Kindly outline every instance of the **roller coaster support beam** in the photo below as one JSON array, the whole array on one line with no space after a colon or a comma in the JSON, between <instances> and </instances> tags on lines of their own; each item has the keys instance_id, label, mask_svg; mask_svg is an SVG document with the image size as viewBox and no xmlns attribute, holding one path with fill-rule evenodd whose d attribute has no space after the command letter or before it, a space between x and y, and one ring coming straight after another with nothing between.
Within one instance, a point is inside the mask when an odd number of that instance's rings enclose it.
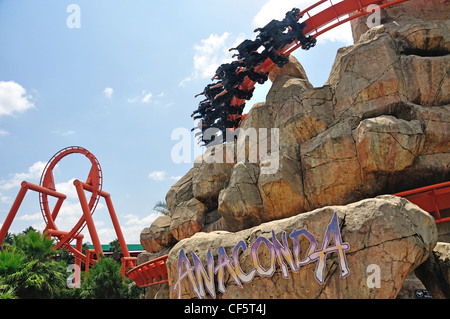
<instances>
[{"instance_id":1,"label":"roller coaster support beam","mask_svg":"<svg viewBox=\"0 0 450 319\"><path fill-rule=\"evenodd\" d=\"M66 199L66 195L57 192L44 187L40 186L24 181L21 185L21 188L9 212L7 217L0 230L0 244L3 242L12 223L26 194L28 190L31 190L49 195L58 198L57 206L55 204L55 211L61 207L63 201ZM50 218L49 220L54 221Z\"/></svg>"},{"instance_id":2,"label":"roller coaster support beam","mask_svg":"<svg viewBox=\"0 0 450 319\"><path fill-rule=\"evenodd\" d=\"M98 256L103 253L103 252L97 232L94 223L83 188L82 182L76 179L73 183L76 189L79 199L83 213L94 247L95 251Z\"/></svg>"},{"instance_id":3,"label":"roller coaster support beam","mask_svg":"<svg viewBox=\"0 0 450 319\"><path fill-rule=\"evenodd\" d=\"M122 271L124 277L125 275L125 270L128 266L132 267L136 265L136 258L130 256L119 222L112 202L110 194L102 190L99 195L104 198L119 242L124 258L122 258ZM78 189L84 194L84 190L92 192L93 188L92 185L77 180L73 182L76 187L78 193ZM90 222L89 217L92 221L93 226L93 221L88 208L85 214L88 227ZM87 204L86 197L82 199L80 196L80 202L83 203L82 208L84 205L83 211L87 208ZM98 239L98 236L94 226L93 228L93 233L89 227L91 238L94 231ZM97 249L94 243L94 248L96 253L103 253L100 246L100 250ZM98 242L99 245L101 244Z\"/></svg>"}]
</instances>

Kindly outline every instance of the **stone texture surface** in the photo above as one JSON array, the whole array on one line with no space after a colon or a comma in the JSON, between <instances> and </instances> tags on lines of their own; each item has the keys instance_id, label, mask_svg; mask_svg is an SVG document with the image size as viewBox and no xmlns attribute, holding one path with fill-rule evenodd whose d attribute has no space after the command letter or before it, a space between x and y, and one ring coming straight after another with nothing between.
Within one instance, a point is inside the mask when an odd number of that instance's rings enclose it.
<instances>
[{"instance_id":1,"label":"stone texture surface","mask_svg":"<svg viewBox=\"0 0 450 319\"><path fill-rule=\"evenodd\" d=\"M191 237L194 234L202 230L205 224L205 217L206 209L205 205L201 202L194 198L187 201L183 202L178 205L175 209L171 216L170 231L175 239L179 241L183 239Z\"/></svg>"},{"instance_id":2,"label":"stone texture surface","mask_svg":"<svg viewBox=\"0 0 450 319\"><path fill-rule=\"evenodd\" d=\"M423 21L447 20L449 17L448 13L450 10L450 3L446 0L410 0L382 10L381 11L381 23L384 24L395 21L397 23L408 24L412 24ZM350 22L354 41L357 42L363 34L369 30L367 21L368 17L362 17L353 20Z\"/></svg>"},{"instance_id":3,"label":"stone texture surface","mask_svg":"<svg viewBox=\"0 0 450 319\"><path fill-rule=\"evenodd\" d=\"M450 243L438 242L429 259L418 268L415 272L417 276L423 283L433 298L438 299L450 299Z\"/></svg>"},{"instance_id":4,"label":"stone texture surface","mask_svg":"<svg viewBox=\"0 0 450 319\"><path fill-rule=\"evenodd\" d=\"M243 131L253 129L261 134L251 146L247 141L246 133L238 137L235 150L247 150L244 160L235 164L198 164L168 192L167 199L171 212L181 202L194 198L202 202L208 212L217 209L223 218L216 226L224 226L227 230L237 231L269 221L287 217L327 205L346 204L365 198L402 191L448 180L450 173L450 78L449 73L450 21L417 21L401 24L390 23L372 29L363 34L355 45L340 49L327 82L323 87L313 88L301 66L291 55L289 64L283 69L276 68L271 74L272 86L265 103L257 104L251 109L242 126ZM263 174L263 168L274 163L258 154L262 142L269 149L268 156L277 156L276 169L270 174ZM261 132L260 128L278 128L277 140L266 131Z\"/></svg>"},{"instance_id":5,"label":"stone texture surface","mask_svg":"<svg viewBox=\"0 0 450 319\"><path fill-rule=\"evenodd\" d=\"M157 252L161 250L165 247L172 245L176 242L170 230L170 226L172 221L172 218L168 216L161 216L156 219L149 228L145 228L140 235L140 242L144 249L148 252Z\"/></svg>"},{"instance_id":6,"label":"stone texture surface","mask_svg":"<svg viewBox=\"0 0 450 319\"><path fill-rule=\"evenodd\" d=\"M292 217L329 205L345 205L384 194L390 194L450 180L450 53L450 2L446 0L411 0L403 4L382 11L382 25L368 29L366 23L367 19L356 19L351 23L356 44L339 49L327 82L321 87L313 87L300 63L291 55L290 63L283 68L274 68L269 75L272 85L265 102L255 104L246 117L236 142L208 148L205 155L167 192L166 201L171 214L169 231L176 241L190 238L199 232L231 231L236 232L274 221ZM162 239L155 239L148 227L141 235L149 252L162 251L174 244ZM438 225L440 241L450 241L450 228L445 224ZM257 133L255 143L248 143L248 136L253 130ZM309 54L321 48L318 44ZM271 129L276 129L277 135L272 135ZM329 293L321 292L321 298ZM260 152L265 147L267 152Z\"/></svg>"},{"instance_id":7,"label":"stone texture surface","mask_svg":"<svg viewBox=\"0 0 450 319\"><path fill-rule=\"evenodd\" d=\"M318 250L322 245L326 229L336 211L343 242L351 246L345 253L350 275L341 279L337 253L330 253L327 257L324 283L320 284L314 276L316 262L301 267L296 273L289 269L289 278L283 278L279 263L275 261L277 269L272 277L263 277L256 274L252 281L239 287L230 277L226 276L226 294L217 293L217 298L331 298L335 299L348 298L395 298L399 292L407 275L427 259L437 242L437 230L433 219L429 214L402 198L386 195L372 199L368 199L345 206L335 206L318 209L311 212L280 220L266 223L253 228L234 233L223 232L199 233L190 238L178 243L170 252L168 262L170 288L174 287L178 279L178 259L181 248L185 252L193 266L193 261L190 255L193 251L206 266L206 254L209 248L214 256L220 247L224 248L230 258L235 245L240 241L244 241L249 249L239 255L239 263L243 273L249 273L254 267L250 253L252 243L261 235L272 241L272 230L280 242L283 231L288 235L295 230L306 229L316 237ZM380 288L369 288L367 282L367 267L374 264L380 267L381 281ZM269 269L269 259L276 257L269 249L259 247L258 252L259 260L264 269ZM301 256L307 258L313 251L308 250L309 241L302 235L299 239ZM186 277L182 282L182 298L196 298ZM178 298L178 291L171 291L171 298ZM292 251L292 242L289 246Z\"/></svg>"}]
</instances>

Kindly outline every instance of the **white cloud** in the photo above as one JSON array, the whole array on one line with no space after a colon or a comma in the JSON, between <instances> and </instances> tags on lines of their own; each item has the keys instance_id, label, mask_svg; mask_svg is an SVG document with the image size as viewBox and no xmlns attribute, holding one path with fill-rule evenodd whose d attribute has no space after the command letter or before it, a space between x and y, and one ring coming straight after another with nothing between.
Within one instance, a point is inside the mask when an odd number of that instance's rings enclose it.
<instances>
[{"instance_id":1,"label":"white cloud","mask_svg":"<svg viewBox=\"0 0 450 319\"><path fill-rule=\"evenodd\" d=\"M142 103L147 104L151 103L152 97L152 93L148 92L145 90L144 89L140 95L130 99L128 99L129 104L130 103Z\"/></svg>"},{"instance_id":2,"label":"white cloud","mask_svg":"<svg viewBox=\"0 0 450 319\"><path fill-rule=\"evenodd\" d=\"M155 172L151 172L148 177L153 180L158 181L163 181L167 178L166 177L167 172L163 171L153 171Z\"/></svg>"},{"instance_id":3,"label":"white cloud","mask_svg":"<svg viewBox=\"0 0 450 319\"><path fill-rule=\"evenodd\" d=\"M147 216L142 218L133 214L129 214L123 217L127 220L122 224L121 223L121 228L127 243L131 244L140 243L140 234L144 227L149 227L161 214L153 212Z\"/></svg>"},{"instance_id":4,"label":"white cloud","mask_svg":"<svg viewBox=\"0 0 450 319\"><path fill-rule=\"evenodd\" d=\"M33 215L28 214L19 216L18 219L22 221L36 221L42 219L42 215L39 211L39 213L31 214Z\"/></svg>"},{"instance_id":5,"label":"white cloud","mask_svg":"<svg viewBox=\"0 0 450 319\"><path fill-rule=\"evenodd\" d=\"M114 92L113 88L108 87L104 89L103 94L104 94L106 98L111 99Z\"/></svg>"},{"instance_id":6,"label":"white cloud","mask_svg":"<svg viewBox=\"0 0 450 319\"><path fill-rule=\"evenodd\" d=\"M3 203L10 204L11 202L11 198L8 196L4 195L0 193L0 202Z\"/></svg>"},{"instance_id":7,"label":"white cloud","mask_svg":"<svg viewBox=\"0 0 450 319\"><path fill-rule=\"evenodd\" d=\"M20 173L16 173L8 180L0 180L0 189L4 190L8 190L20 186L23 181L34 181L39 179L47 163L38 161L29 168L27 172Z\"/></svg>"},{"instance_id":8,"label":"white cloud","mask_svg":"<svg viewBox=\"0 0 450 319\"><path fill-rule=\"evenodd\" d=\"M103 244L107 244L111 242L116 239L117 239L117 235L113 227L109 228L97 228L97 233L101 243ZM95 225L98 226L100 225Z\"/></svg>"},{"instance_id":9,"label":"white cloud","mask_svg":"<svg viewBox=\"0 0 450 319\"><path fill-rule=\"evenodd\" d=\"M322 41L340 42L344 44L345 45L350 45L354 43L351 28L350 22L341 25L321 35L317 38L319 43Z\"/></svg>"},{"instance_id":10,"label":"white cloud","mask_svg":"<svg viewBox=\"0 0 450 319\"><path fill-rule=\"evenodd\" d=\"M52 132L52 133L65 137L67 137L75 134L76 132L72 130L63 131L57 130Z\"/></svg>"},{"instance_id":11,"label":"white cloud","mask_svg":"<svg viewBox=\"0 0 450 319\"><path fill-rule=\"evenodd\" d=\"M127 244L140 244L140 233L145 227L149 227L157 218L161 216L160 214L153 212L148 215L142 218L136 215L132 214L128 214L124 216L119 216L121 229L124 237ZM116 239L117 235L113 227L111 222L108 216L106 222L96 219L97 212L94 216L94 224L95 224L97 233L102 244L106 244ZM82 233L85 237L84 242L92 242L87 226ZM75 223L78 220L74 220Z\"/></svg>"},{"instance_id":12,"label":"white cloud","mask_svg":"<svg viewBox=\"0 0 450 319\"><path fill-rule=\"evenodd\" d=\"M285 0L281 1L273 0L268 0L261 8L254 18L253 23L255 27L262 27L274 19L280 20L284 18L285 14L293 8L300 8L302 11L318 1L314 0ZM350 23L348 22L323 34L318 37L318 41L326 41L341 42L346 45L352 44L353 40L351 30ZM314 15L326 8L330 6L330 2L325 2L325 3L310 11L310 15ZM308 19L308 16L304 16L301 21ZM336 1L335 3L340 1Z\"/></svg>"},{"instance_id":13,"label":"white cloud","mask_svg":"<svg viewBox=\"0 0 450 319\"><path fill-rule=\"evenodd\" d=\"M9 132L5 130L1 129L0 130L0 136L5 136L9 135Z\"/></svg>"},{"instance_id":14,"label":"white cloud","mask_svg":"<svg viewBox=\"0 0 450 319\"><path fill-rule=\"evenodd\" d=\"M34 107L34 103L31 101L32 97L31 95L27 94L26 90L22 86L17 83L13 81L5 82L0 80L0 116L7 115L12 115L15 113L22 113L29 109Z\"/></svg>"},{"instance_id":15,"label":"white cloud","mask_svg":"<svg viewBox=\"0 0 450 319\"><path fill-rule=\"evenodd\" d=\"M167 176L167 172L163 171L156 171L152 172L147 176L151 179L157 181L162 181L171 180L178 181L183 176Z\"/></svg>"},{"instance_id":16,"label":"white cloud","mask_svg":"<svg viewBox=\"0 0 450 319\"><path fill-rule=\"evenodd\" d=\"M245 40L245 36L242 34L235 36L228 32L224 32L222 35L212 34L207 38L200 40L201 44L194 45L194 49L195 53L193 61L194 65L194 70L192 74L179 83L181 87L187 82L197 79L205 79L214 77L215 72L220 65L224 63L228 63L232 61L232 54L228 50Z\"/></svg>"},{"instance_id":17,"label":"white cloud","mask_svg":"<svg viewBox=\"0 0 450 319\"><path fill-rule=\"evenodd\" d=\"M55 187L58 193L59 192L64 194L68 197L66 198L71 198L78 199L78 197L76 189L73 183L75 180L75 178L72 178L72 179L66 182L58 183L55 186Z\"/></svg>"},{"instance_id":18,"label":"white cloud","mask_svg":"<svg viewBox=\"0 0 450 319\"><path fill-rule=\"evenodd\" d=\"M246 39L254 39L257 33L252 33L250 37L242 33L237 36L225 31L222 35L212 34L207 38L201 40L199 44L194 45L195 52L193 62L195 70L178 84L183 87L189 81L200 79L210 79L221 64L229 62L233 60L229 48L234 47ZM303 10L318 1L316 0L268 0L261 8L255 16L253 20L254 27L262 27L274 19L280 20L284 18L286 13L296 7ZM341 42L346 45L353 43L350 25L351 24L347 23L343 25L327 32L318 37L318 41L336 41ZM329 1L310 11L312 15L330 6ZM306 15L301 21L307 20Z\"/></svg>"},{"instance_id":19,"label":"white cloud","mask_svg":"<svg viewBox=\"0 0 450 319\"><path fill-rule=\"evenodd\" d=\"M255 16L253 20L253 24L255 27L262 27L274 19L280 20L284 18L286 13L295 7L299 8L302 10L306 8L312 4L316 2L316 0L285 0L281 1L273 0L269 0L262 6L260 10Z\"/></svg>"},{"instance_id":20,"label":"white cloud","mask_svg":"<svg viewBox=\"0 0 450 319\"><path fill-rule=\"evenodd\" d=\"M143 227L147 227L151 225L154 221L154 220L160 216L160 214L155 212L154 212L149 215L143 218L141 218L138 216L133 214L129 214L124 216L127 220L124 225L126 226L130 226L137 225Z\"/></svg>"},{"instance_id":21,"label":"white cloud","mask_svg":"<svg viewBox=\"0 0 450 319\"><path fill-rule=\"evenodd\" d=\"M74 135L75 133L75 131L69 130L70 131L62 132L61 135L66 136Z\"/></svg>"}]
</instances>

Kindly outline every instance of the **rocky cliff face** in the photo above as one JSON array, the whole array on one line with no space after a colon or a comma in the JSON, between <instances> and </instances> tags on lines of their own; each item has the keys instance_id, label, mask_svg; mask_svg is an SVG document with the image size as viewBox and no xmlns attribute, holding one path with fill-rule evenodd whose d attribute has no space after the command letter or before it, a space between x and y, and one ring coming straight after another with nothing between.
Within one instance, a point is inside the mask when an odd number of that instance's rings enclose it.
<instances>
[{"instance_id":1,"label":"rocky cliff face","mask_svg":"<svg viewBox=\"0 0 450 319\"><path fill-rule=\"evenodd\" d=\"M331 206L277 221L267 223L235 233L224 232L198 233L190 239L182 241L173 248L169 256L168 267L171 285L171 298L208 298L212 297L228 299L275 298L289 299L296 298L306 299L329 298L334 299L353 298L395 298L401 289L406 275L425 261L436 244L437 231L432 217L404 199L391 196L382 196L375 199L369 199L346 206ZM215 261L215 273L205 271L212 284L203 284L200 268L200 263L207 269L208 264L207 251L219 256L211 259ZM196 254L198 258L197 262L186 262L180 269L178 261L184 255ZM375 268L381 275L379 284L372 280L369 275ZM332 235L334 213L336 225L340 227L340 235L336 238L336 227ZM192 271L190 275L186 275L191 266ZM221 277L220 268L224 274Z\"/></svg>"},{"instance_id":2,"label":"rocky cliff face","mask_svg":"<svg viewBox=\"0 0 450 319\"><path fill-rule=\"evenodd\" d=\"M295 58L290 57L290 63L282 69L275 68L269 76L273 84L265 102L254 105L242 125L242 130L247 133L253 130L259 134L253 143L246 143L249 134L240 134L235 143L208 148L203 161L198 161L191 170L170 189L166 197L171 216L144 230L141 239L149 252L167 251L168 247L199 232L225 231L238 232L268 222L284 219L330 205L346 205L383 194L390 194L450 180L450 38L449 1L435 0L440 9L433 20L433 13L418 14L427 1L410 0L401 7L383 12L383 24L366 31L363 20L353 22L355 44L339 50L327 83L316 89L310 84L303 68ZM247 151L243 159L239 152L243 149ZM220 235L214 233L210 241ZM406 276L405 270L400 277Z\"/></svg>"},{"instance_id":3,"label":"rocky cliff face","mask_svg":"<svg viewBox=\"0 0 450 319\"><path fill-rule=\"evenodd\" d=\"M355 45L339 50L328 81L323 87L313 89L298 61L291 57L291 63L281 70L277 69L270 74L273 84L265 103L255 105L247 116L242 126L242 130L266 128L279 128L279 138L276 151L279 159L279 168L272 174L260 174L261 169L266 163L249 161L250 156L258 154L256 145L246 146L250 152L243 163L199 163L168 192L166 200L176 222L171 226L179 240L191 236L192 231L176 230L187 222L198 231L207 226L205 215L218 212L222 218L213 229L240 230L268 221L287 217L328 205L340 205L383 194L389 194L449 180L450 93L449 63L450 43L450 22L446 20L402 25L388 24L367 31ZM193 205L189 221L179 222L180 211L185 211L185 205ZM244 149L244 135L237 142L237 149Z\"/></svg>"}]
</instances>

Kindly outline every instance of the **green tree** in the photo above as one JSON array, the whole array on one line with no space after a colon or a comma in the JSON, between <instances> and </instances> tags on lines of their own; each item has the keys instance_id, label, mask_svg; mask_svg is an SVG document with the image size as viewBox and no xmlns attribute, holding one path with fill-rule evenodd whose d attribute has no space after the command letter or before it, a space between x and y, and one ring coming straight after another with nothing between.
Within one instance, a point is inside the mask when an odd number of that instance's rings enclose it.
<instances>
[{"instance_id":1,"label":"green tree","mask_svg":"<svg viewBox=\"0 0 450 319\"><path fill-rule=\"evenodd\" d=\"M3 242L3 244L14 245L14 242L13 235L10 233L8 231Z\"/></svg>"},{"instance_id":2,"label":"green tree","mask_svg":"<svg viewBox=\"0 0 450 319\"><path fill-rule=\"evenodd\" d=\"M4 283L4 278L1 278L0 276L0 300L3 299L18 299L18 298L15 294L14 288L9 285L5 284Z\"/></svg>"},{"instance_id":3,"label":"green tree","mask_svg":"<svg viewBox=\"0 0 450 319\"><path fill-rule=\"evenodd\" d=\"M42 236L39 232L32 230L28 231L23 233L23 235L14 235L14 240L16 248L21 251L30 259L35 259L40 261L44 261L54 256L60 252L53 249L55 244L54 240L46 236Z\"/></svg>"},{"instance_id":4,"label":"green tree","mask_svg":"<svg viewBox=\"0 0 450 319\"><path fill-rule=\"evenodd\" d=\"M23 254L17 253L15 247L10 246L0 251L0 299L17 299L15 291L15 286L8 283L13 281L11 276L25 266L25 258Z\"/></svg>"},{"instance_id":5,"label":"green tree","mask_svg":"<svg viewBox=\"0 0 450 319\"><path fill-rule=\"evenodd\" d=\"M0 251L0 277L4 279L5 278L13 274L23 268L25 264L26 260L25 256L21 253L17 252L16 247L11 246L6 249Z\"/></svg>"},{"instance_id":6,"label":"green tree","mask_svg":"<svg viewBox=\"0 0 450 319\"><path fill-rule=\"evenodd\" d=\"M117 239L115 239L115 240L109 243L110 247L109 251L113 253L113 259L117 262L119 262L122 251L119 240Z\"/></svg>"},{"instance_id":7,"label":"green tree","mask_svg":"<svg viewBox=\"0 0 450 319\"><path fill-rule=\"evenodd\" d=\"M34 228L31 226L30 226L26 228L21 234L26 236L29 232L39 233L38 232L35 228Z\"/></svg>"},{"instance_id":8,"label":"green tree","mask_svg":"<svg viewBox=\"0 0 450 319\"><path fill-rule=\"evenodd\" d=\"M167 205L165 201L159 201L154 205L153 209L161 214L166 216L170 215L170 212Z\"/></svg>"},{"instance_id":9,"label":"green tree","mask_svg":"<svg viewBox=\"0 0 450 319\"><path fill-rule=\"evenodd\" d=\"M6 275L3 278L3 283L14 289L17 296L22 299L45 299L58 298L63 294L63 290L66 289L66 268L65 264L52 259L58 252L53 249L54 241L46 236L42 236L33 230L30 230L24 234L14 236L15 246L10 248L5 252L11 256L4 255L2 261L4 265L0 267Z\"/></svg>"},{"instance_id":10,"label":"green tree","mask_svg":"<svg viewBox=\"0 0 450 319\"><path fill-rule=\"evenodd\" d=\"M111 258L106 258L102 256L89 271L88 275L82 286L81 297L87 299L123 299L127 297L127 285L123 284L123 279L121 273L120 265Z\"/></svg>"}]
</instances>

